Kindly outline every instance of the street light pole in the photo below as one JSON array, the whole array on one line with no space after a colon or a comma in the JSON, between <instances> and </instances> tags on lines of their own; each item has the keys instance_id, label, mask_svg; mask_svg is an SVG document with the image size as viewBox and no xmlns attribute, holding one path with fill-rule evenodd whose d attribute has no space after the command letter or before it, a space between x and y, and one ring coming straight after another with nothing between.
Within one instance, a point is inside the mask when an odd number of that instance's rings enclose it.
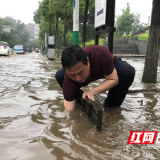
<instances>
[{"instance_id":1,"label":"street light pole","mask_svg":"<svg viewBox=\"0 0 160 160\"><path fill-rule=\"evenodd\" d=\"M47 34L45 32L45 54L47 54Z\"/></svg>"},{"instance_id":2,"label":"street light pole","mask_svg":"<svg viewBox=\"0 0 160 160\"><path fill-rule=\"evenodd\" d=\"M79 0L73 0L73 45L79 45Z\"/></svg>"}]
</instances>

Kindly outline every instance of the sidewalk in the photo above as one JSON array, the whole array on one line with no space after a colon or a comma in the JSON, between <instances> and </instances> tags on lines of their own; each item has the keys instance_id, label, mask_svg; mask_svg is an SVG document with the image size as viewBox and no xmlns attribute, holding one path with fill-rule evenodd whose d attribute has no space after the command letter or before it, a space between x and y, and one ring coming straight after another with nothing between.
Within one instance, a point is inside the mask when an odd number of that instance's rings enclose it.
<instances>
[{"instance_id":1,"label":"sidewalk","mask_svg":"<svg viewBox=\"0 0 160 160\"><path fill-rule=\"evenodd\" d=\"M114 56L121 57L146 57L146 55L144 54L113 54ZM61 61L61 57L55 57L55 60L60 61Z\"/></svg>"},{"instance_id":2,"label":"sidewalk","mask_svg":"<svg viewBox=\"0 0 160 160\"><path fill-rule=\"evenodd\" d=\"M146 55L144 54L112 54L118 57L146 57Z\"/></svg>"}]
</instances>

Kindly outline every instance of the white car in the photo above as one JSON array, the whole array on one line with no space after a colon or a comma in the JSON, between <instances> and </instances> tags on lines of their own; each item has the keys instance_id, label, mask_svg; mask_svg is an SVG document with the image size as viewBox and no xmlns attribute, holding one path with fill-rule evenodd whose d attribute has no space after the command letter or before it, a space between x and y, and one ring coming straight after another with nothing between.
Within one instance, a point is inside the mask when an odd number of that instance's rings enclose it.
<instances>
[{"instance_id":1,"label":"white car","mask_svg":"<svg viewBox=\"0 0 160 160\"><path fill-rule=\"evenodd\" d=\"M12 50L7 42L1 41L0 42L0 55L8 55L6 56L13 54L13 50Z\"/></svg>"}]
</instances>

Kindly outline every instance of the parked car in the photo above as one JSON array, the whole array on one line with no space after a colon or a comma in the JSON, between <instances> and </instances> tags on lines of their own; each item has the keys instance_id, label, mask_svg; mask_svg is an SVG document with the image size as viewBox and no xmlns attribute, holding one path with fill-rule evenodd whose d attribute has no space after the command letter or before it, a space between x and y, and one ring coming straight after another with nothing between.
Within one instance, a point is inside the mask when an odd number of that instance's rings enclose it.
<instances>
[{"instance_id":1,"label":"parked car","mask_svg":"<svg viewBox=\"0 0 160 160\"><path fill-rule=\"evenodd\" d=\"M8 55L6 56L13 54L13 52L8 43L4 41L0 41L0 55Z\"/></svg>"},{"instance_id":2,"label":"parked car","mask_svg":"<svg viewBox=\"0 0 160 160\"><path fill-rule=\"evenodd\" d=\"M14 46L13 50L17 53L24 54L24 48L22 44L18 44Z\"/></svg>"},{"instance_id":3,"label":"parked car","mask_svg":"<svg viewBox=\"0 0 160 160\"><path fill-rule=\"evenodd\" d=\"M32 52L32 48L30 44L26 44L25 47L25 52L27 52L31 53Z\"/></svg>"},{"instance_id":4,"label":"parked car","mask_svg":"<svg viewBox=\"0 0 160 160\"><path fill-rule=\"evenodd\" d=\"M38 52L39 54L39 48L35 48L35 52Z\"/></svg>"}]
</instances>

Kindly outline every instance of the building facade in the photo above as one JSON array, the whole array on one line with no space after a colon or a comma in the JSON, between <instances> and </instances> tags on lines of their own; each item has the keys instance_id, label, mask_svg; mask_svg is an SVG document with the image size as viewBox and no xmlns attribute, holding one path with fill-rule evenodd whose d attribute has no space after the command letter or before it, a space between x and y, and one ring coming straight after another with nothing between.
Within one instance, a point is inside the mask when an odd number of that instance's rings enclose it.
<instances>
[{"instance_id":1,"label":"building facade","mask_svg":"<svg viewBox=\"0 0 160 160\"><path fill-rule=\"evenodd\" d=\"M39 25L30 23L26 25L26 31L27 29L30 35L30 38L33 39L37 40L39 37Z\"/></svg>"},{"instance_id":2,"label":"building facade","mask_svg":"<svg viewBox=\"0 0 160 160\"><path fill-rule=\"evenodd\" d=\"M13 24L16 28L17 24L17 20L16 20L12 18L7 16L8 17L3 18L6 20L11 21L9 22L13 23Z\"/></svg>"}]
</instances>

